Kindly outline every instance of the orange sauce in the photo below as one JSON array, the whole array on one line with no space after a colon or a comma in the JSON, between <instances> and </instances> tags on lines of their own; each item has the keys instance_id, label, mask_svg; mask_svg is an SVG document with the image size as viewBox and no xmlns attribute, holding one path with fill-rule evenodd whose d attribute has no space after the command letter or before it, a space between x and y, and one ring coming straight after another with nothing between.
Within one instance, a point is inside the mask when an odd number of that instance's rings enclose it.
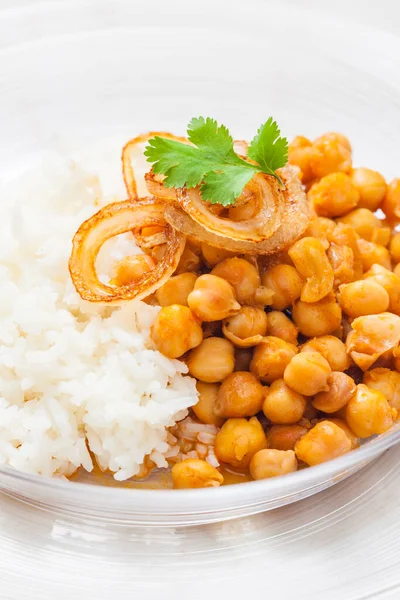
<instances>
[{"instance_id":1,"label":"orange sauce","mask_svg":"<svg viewBox=\"0 0 400 600\"><path fill-rule=\"evenodd\" d=\"M77 470L69 479L73 481L118 488L143 489L159 490L162 489L172 489L172 479L170 470L162 470L156 471L151 474L144 480L139 480L131 479L124 481L118 481L114 479L111 472L104 472L96 465L90 474L82 468ZM224 477L224 481L223 485L228 485L237 484L251 480L249 474L236 472L230 470L221 466L220 471Z\"/></svg>"}]
</instances>

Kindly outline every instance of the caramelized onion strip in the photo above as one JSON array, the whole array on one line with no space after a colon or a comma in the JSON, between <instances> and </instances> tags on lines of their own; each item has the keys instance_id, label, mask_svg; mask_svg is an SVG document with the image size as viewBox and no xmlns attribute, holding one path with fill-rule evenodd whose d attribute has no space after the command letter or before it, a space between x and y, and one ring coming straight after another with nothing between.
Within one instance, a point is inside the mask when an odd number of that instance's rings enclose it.
<instances>
[{"instance_id":1,"label":"caramelized onion strip","mask_svg":"<svg viewBox=\"0 0 400 600\"><path fill-rule=\"evenodd\" d=\"M256 243L250 241L231 239L207 230L189 216L184 210L172 205L165 206L165 218L173 227L186 235L192 236L200 242L204 242L212 246L241 254L258 255L271 255L286 249L303 234L309 222L311 213L308 201L297 175L297 170L289 166L280 170L279 174L285 183L285 199L283 207L283 213L280 227L269 239Z\"/></svg>"},{"instance_id":2,"label":"caramelized onion strip","mask_svg":"<svg viewBox=\"0 0 400 600\"><path fill-rule=\"evenodd\" d=\"M133 232L136 244L141 248L145 248L147 249L167 243L167 236L165 230L165 226L161 228L157 226L158 227L148 227L142 228Z\"/></svg>"},{"instance_id":3,"label":"caramelized onion strip","mask_svg":"<svg viewBox=\"0 0 400 600\"><path fill-rule=\"evenodd\" d=\"M125 184L129 198L137 201L138 197L137 184L132 163L133 161L133 154L139 145L143 144L152 138L156 136L177 141L184 143L188 143L187 138L173 135L169 132L157 131L152 131L139 135L138 136L128 141L123 148L122 153L122 171Z\"/></svg>"},{"instance_id":4,"label":"caramelized onion strip","mask_svg":"<svg viewBox=\"0 0 400 600\"><path fill-rule=\"evenodd\" d=\"M152 293L165 283L176 269L185 246L185 236L178 232L165 222L164 215L164 206L151 199L142 199L136 201L128 200L111 204L105 207L82 224L74 236L72 244L72 251L69 262L69 269L74 286L78 293L84 300L109 304L115 304L134 299L143 299ZM144 274L132 283L119 287L110 286L101 282L97 274L95 265L98 254L103 244L109 239L117 235L140 228L154 226L163 226L167 240L166 253L155 268Z\"/></svg>"},{"instance_id":5,"label":"caramelized onion strip","mask_svg":"<svg viewBox=\"0 0 400 600\"><path fill-rule=\"evenodd\" d=\"M164 175L156 175L152 169L144 175L147 191L148 193L158 199L168 203L173 203L177 204L176 189L174 188L167 188L163 183Z\"/></svg>"},{"instance_id":6,"label":"caramelized onion strip","mask_svg":"<svg viewBox=\"0 0 400 600\"><path fill-rule=\"evenodd\" d=\"M176 190L177 201L183 210L188 214L200 225L211 232L235 240L241 240L255 242L259 242L270 238L280 225L280 220L285 199L284 191L280 189L279 184L275 178L258 172L250 181L244 189L239 199L240 204L244 201L254 203L254 213L252 217L241 221L237 221L214 214L208 203L203 201L199 188L193 188L189 189L183 188Z\"/></svg>"}]
</instances>

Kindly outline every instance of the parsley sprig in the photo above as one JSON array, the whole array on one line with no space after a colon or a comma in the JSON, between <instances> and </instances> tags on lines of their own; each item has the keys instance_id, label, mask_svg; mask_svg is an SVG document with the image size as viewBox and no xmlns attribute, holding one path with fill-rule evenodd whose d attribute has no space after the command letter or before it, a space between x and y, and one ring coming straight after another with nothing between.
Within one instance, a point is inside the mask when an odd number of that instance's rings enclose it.
<instances>
[{"instance_id":1,"label":"parsley sprig","mask_svg":"<svg viewBox=\"0 0 400 600\"><path fill-rule=\"evenodd\" d=\"M232 136L224 125L218 125L217 121L211 118L198 117L191 120L186 131L191 145L157 136L150 140L144 152L148 162L153 163L154 173L165 175L164 186L179 188L184 186L191 188L200 185L202 198L213 203L218 203L227 206L235 203L246 185L256 173L263 172L273 176L282 184L276 170L287 164L288 152L288 140L280 135L280 131L276 122L271 117L259 128L248 149L248 157L258 164L249 163L235 153Z\"/></svg>"}]
</instances>

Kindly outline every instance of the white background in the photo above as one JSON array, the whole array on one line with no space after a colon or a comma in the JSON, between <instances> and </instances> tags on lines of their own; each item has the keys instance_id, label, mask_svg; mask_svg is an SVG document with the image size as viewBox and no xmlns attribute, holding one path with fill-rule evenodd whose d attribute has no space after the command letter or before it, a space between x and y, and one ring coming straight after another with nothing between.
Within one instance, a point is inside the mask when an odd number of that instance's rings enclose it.
<instances>
[{"instance_id":1,"label":"white background","mask_svg":"<svg viewBox=\"0 0 400 600\"><path fill-rule=\"evenodd\" d=\"M72 522L62 516L34 510L5 497L0 497L0 600L61 598L85 598L91 600L135 598L149 600L221 598L236 600L246 597L279 600L294 599L355 600L400 598L400 476L397 470L400 449L392 449L363 472L312 499L260 516L202 528L153 530L112 527L97 523ZM287 0L286 4L301 5L310 10L310 20L315 11L353 19L367 26L376 27L392 35L400 35L399 2L386 0L362 1ZM51 3L19 0L0 0L0 11L16 13L23 7L36 13ZM191 10L188 0L185 10Z\"/></svg>"}]
</instances>

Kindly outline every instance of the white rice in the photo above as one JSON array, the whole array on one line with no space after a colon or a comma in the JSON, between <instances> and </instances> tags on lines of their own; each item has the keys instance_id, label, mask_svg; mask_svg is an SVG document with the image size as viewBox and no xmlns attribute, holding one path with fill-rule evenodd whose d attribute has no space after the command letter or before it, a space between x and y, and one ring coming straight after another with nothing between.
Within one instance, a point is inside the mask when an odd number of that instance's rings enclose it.
<instances>
[{"instance_id":1,"label":"white rice","mask_svg":"<svg viewBox=\"0 0 400 600\"><path fill-rule=\"evenodd\" d=\"M90 471L93 465L90 450L102 469L110 469L118 481L130 478L139 472L145 456L149 456L159 467L167 466L166 457L173 453L166 428L186 416L188 408L196 402L197 396L194 380L185 375L187 368L181 361L167 359L149 347L149 329L159 309L140 302L132 302L119 309L106 309L80 301L70 281L67 266L72 236L80 223L107 201L101 197L98 183L74 165L25 187L14 199L3 193L0 202L0 462L26 472L44 475L70 475L81 466ZM107 262L136 251L131 238L120 238L113 244L108 243L99 261L99 270L106 271Z\"/></svg>"}]
</instances>

